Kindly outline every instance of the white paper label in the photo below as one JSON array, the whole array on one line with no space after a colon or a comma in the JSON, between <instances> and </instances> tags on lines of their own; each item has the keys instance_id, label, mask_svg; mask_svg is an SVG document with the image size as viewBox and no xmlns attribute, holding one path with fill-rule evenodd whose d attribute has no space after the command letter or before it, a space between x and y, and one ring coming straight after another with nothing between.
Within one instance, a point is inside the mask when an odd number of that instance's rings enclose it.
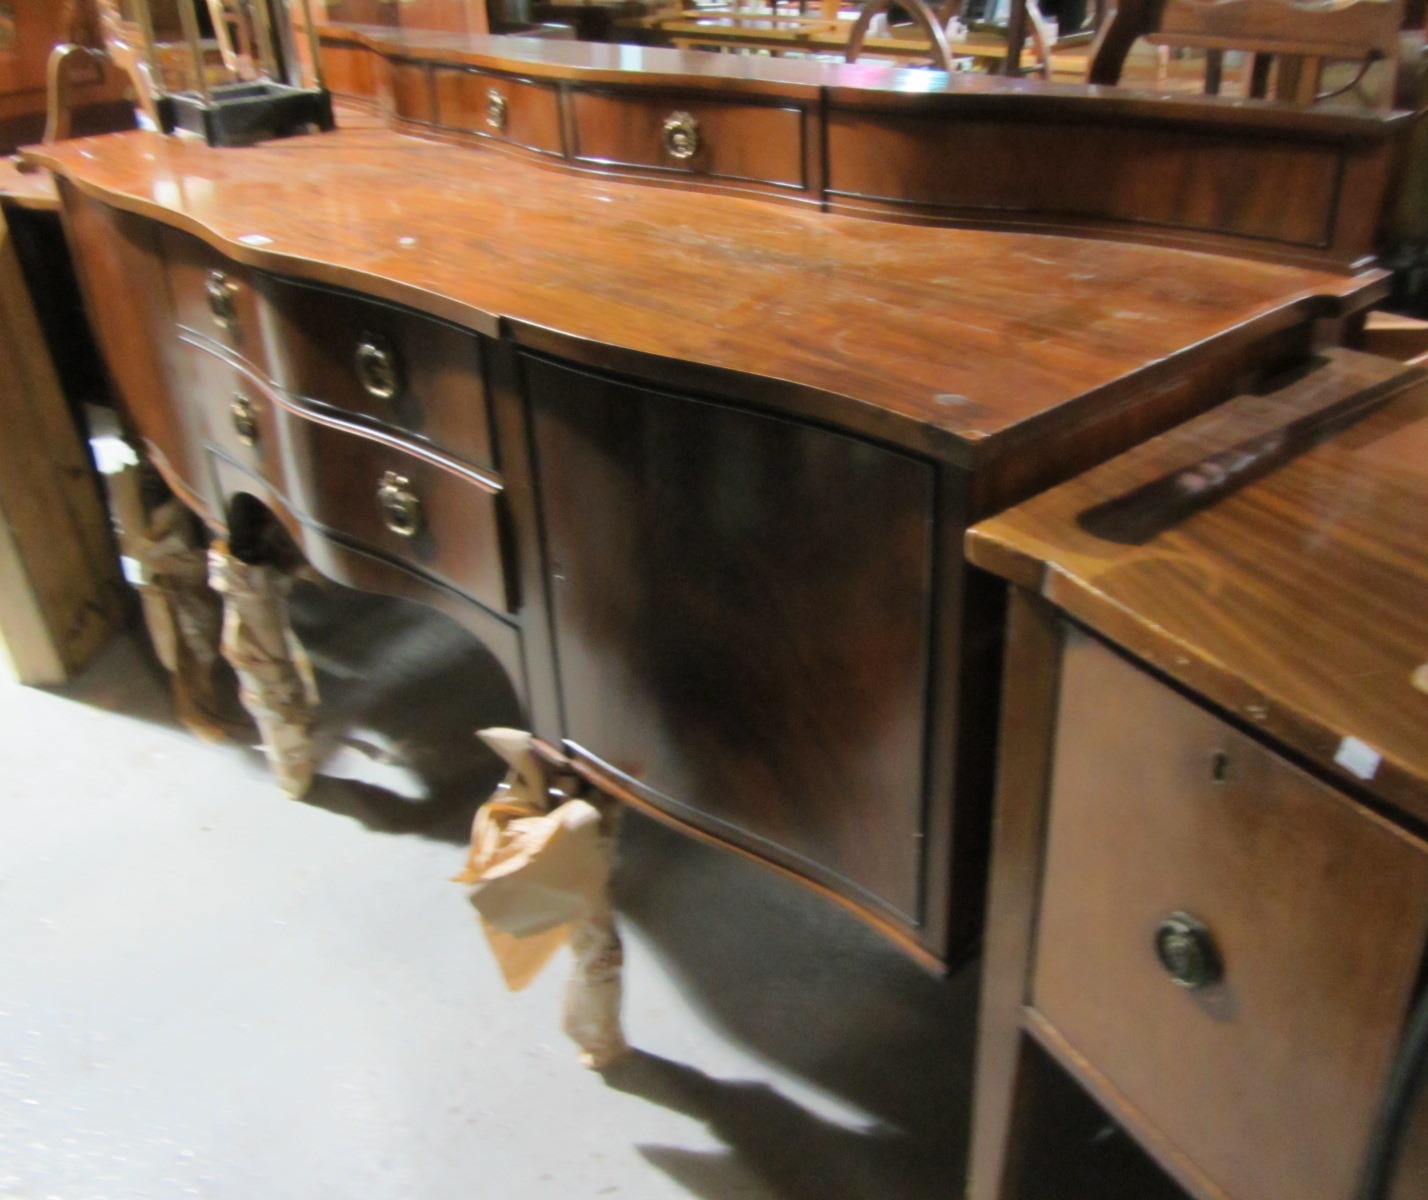
<instances>
[{"instance_id":1,"label":"white paper label","mask_svg":"<svg viewBox=\"0 0 1428 1200\"><path fill-rule=\"evenodd\" d=\"M1365 780L1373 779L1381 762L1381 755L1372 746L1352 736L1343 738L1334 757L1335 763L1359 778Z\"/></svg>"}]
</instances>

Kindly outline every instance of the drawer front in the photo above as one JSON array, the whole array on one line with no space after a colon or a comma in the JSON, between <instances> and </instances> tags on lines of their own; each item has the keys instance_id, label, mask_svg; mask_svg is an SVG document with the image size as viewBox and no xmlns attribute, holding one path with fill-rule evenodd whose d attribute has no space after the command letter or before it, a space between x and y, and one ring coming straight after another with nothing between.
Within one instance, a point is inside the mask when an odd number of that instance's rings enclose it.
<instances>
[{"instance_id":1,"label":"drawer front","mask_svg":"<svg viewBox=\"0 0 1428 1200\"><path fill-rule=\"evenodd\" d=\"M1233 1200L1342 1200L1351 1195L1414 984L1428 924L1428 849L1081 634L1072 632L1065 653L1033 997L1033 1005L1159 1142L1166 1141Z\"/></svg>"},{"instance_id":2,"label":"drawer front","mask_svg":"<svg viewBox=\"0 0 1428 1200\"><path fill-rule=\"evenodd\" d=\"M576 134L575 158L585 162L685 173L801 189L806 186L802 112L799 108L708 101L676 96L627 96L605 93L575 93L572 97Z\"/></svg>"},{"instance_id":3,"label":"drawer front","mask_svg":"<svg viewBox=\"0 0 1428 1200\"><path fill-rule=\"evenodd\" d=\"M250 471L266 476L265 464L276 445L277 433L270 405L260 391L238 370L218 356L196 346L181 344L180 351L183 368L183 391L194 425L206 442Z\"/></svg>"},{"instance_id":4,"label":"drawer front","mask_svg":"<svg viewBox=\"0 0 1428 1200\"><path fill-rule=\"evenodd\" d=\"M260 302L251 273L191 235L160 226L159 233L176 319L181 326L214 341L261 369L264 364L260 322Z\"/></svg>"},{"instance_id":5,"label":"drawer front","mask_svg":"<svg viewBox=\"0 0 1428 1200\"><path fill-rule=\"evenodd\" d=\"M332 426L289 412L284 417L285 449L298 469L293 472L291 498L300 512L320 525L450 585L496 611L511 611L500 529L500 486L348 429Z\"/></svg>"},{"instance_id":6,"label":"drawer front","mask_svg":"<svg viewBox=\"0 0 1428 1200\"><path fill-rule=\"evenodd\" d=\"M494 140L553 155L564 154L558 94L552 87L466 69L436 68L435 79L439 123L444 127L485 136Z\"/></svg>"},{"instance_id":7,"label":"drawer front","mask_svg":"<svg viewBox=\"0 0 1428 1200\"><path fill-rule=\"evenodd\" d=\"M380 73L379 92L385 109L401 119L425 124L433 122L431 77L426 64L402 60L384 59Z\"/></svg>"},{"instance_id":8,"label":"drawer front","mask_svg":"<svg viewBox=\"0 0 1428 1200\"><path fill-rule=\"evenodd\" d=\"M265 281L271 323L267 340L271 379L290 393L372 418L426 441L445 452L482 467L493 466L479 336L432 319L366 299L282 281Z\"/></svg>"}]
</instances>

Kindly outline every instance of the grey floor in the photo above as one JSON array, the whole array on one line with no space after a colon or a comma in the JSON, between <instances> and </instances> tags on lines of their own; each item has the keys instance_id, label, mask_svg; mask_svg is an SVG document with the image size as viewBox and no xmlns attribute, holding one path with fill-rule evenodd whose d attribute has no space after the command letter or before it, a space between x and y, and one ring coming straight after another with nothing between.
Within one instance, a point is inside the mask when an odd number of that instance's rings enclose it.
<instances>
[{"instance_id":1,"label":"grey floor","mask_svg":"<svg viewBox=\"0 0 1428 1200\"><path fill-rule=\"evenodd\" d=\"M522 995L505 993L453 874L473 809L500 773L470 731L516 718L513 702L482 651L453 627L414 608L326 588L303 597L304 631L322 671L325 774L306 801L285 801L247 745L201 743L174 723L164 681L136 637L119 638L75 686L57 692L21 688L0 668L0 1200L350 1200L565 1197L841 1200L956 1196L964 1153L976 973L933 979L843 913L768 873L633 816L623 828L618 890L628 949L626 1029L639 1055L602 1075L581 1069L557 1027L563 959Z\"/></svg>"}]
</instances>

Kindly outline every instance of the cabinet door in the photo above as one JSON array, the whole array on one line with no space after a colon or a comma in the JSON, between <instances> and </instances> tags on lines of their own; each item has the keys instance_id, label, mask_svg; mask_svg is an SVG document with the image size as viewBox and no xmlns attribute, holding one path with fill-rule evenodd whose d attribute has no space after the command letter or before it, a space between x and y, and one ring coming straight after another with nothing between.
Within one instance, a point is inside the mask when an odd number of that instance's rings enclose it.
<instances>
[{"instance_id":1,"label":"cabinet door","mask_svg":"<svg viewBox=\"0 0 1428 1200\"><path fill-rule=\"evenodd\" d=\"M933 484L931 467L921 461L819 428L619 383L528 358L523 371L531 409L566 740L633 784L638 795L692 825L813 879L855 902L912 925L919 914L924 798L924 710L928 679Z\"/></svg>"}]
</instances>

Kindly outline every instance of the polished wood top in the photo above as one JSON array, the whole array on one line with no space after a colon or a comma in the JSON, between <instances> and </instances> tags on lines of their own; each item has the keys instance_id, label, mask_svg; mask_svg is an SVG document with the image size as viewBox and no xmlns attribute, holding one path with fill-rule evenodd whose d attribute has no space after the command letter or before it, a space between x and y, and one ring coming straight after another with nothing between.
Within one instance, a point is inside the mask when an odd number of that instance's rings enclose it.
<instances>
[{"instance_id":1,"label":"polished wood top","mask_svg":"<svg viewBox=\"0 0 1428 1200\"><path fill-rule=\"evenodd\" d=\"M1421 819L1428 819L1428 473L1428 372L1337 349L1276 394L1240 398L973 528L966 539L971 560L1037 593L1172 678L1330 772Z\"/></svg>"},{"instance_id":2,"label":"polished wood top","mask_svg":"<svg viewBox=\"0 0 1428 1200\"><path fill-rule=\"evenodd\" d=\"M1185 366L1319 313L1365 303L1384 289L1381 271L1352 276L1157 247L1028 234L941 229L855 219L750 200L567 175L507 158L376 129L347 129L240 149L213 149L195 140L135 132L35 148L27 153L95 197L192 231L235 259L277 272L351 287L531 345L551 348L551 334L598 346L613 367L648 368L649 357L737 374L768 403L808 411L963 462L988 459L1175 378Z\"/></svg>"},{"instance_id":3,"label":"polished wood top","mask_svg":"<svg viewBox=\"0 0 1428 1200\"><path fill-rule=\"evenodd\" d=\"M16 159L8 156L0 160L0 202L24 208L46 211L59 211L59 198L53 177L45 171L29 168L22 172Z\"/></svg>"}]
</instances>

